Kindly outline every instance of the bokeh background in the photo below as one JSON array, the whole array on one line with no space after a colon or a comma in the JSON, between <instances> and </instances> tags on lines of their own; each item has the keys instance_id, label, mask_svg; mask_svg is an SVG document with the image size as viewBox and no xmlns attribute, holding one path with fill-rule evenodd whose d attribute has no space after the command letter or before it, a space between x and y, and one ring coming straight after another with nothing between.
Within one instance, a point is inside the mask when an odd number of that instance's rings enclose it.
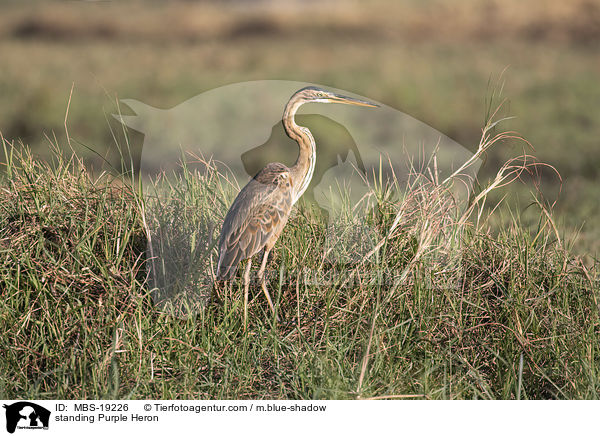
<instances>
[{"instance_id":1,"label":"bokeh background","mask_svg":"<svg viewBox=\"0 0 600 436\"><path fill-rule=\"evenodd\" d=\"M563 235L576 252L597 257L600 243L600 1L574 0L566 2L534 0L446 1L438 0L391 2L381 0L268 2L252 0L226 1L5 1L0 1L0 131L5 138L29 145L41 159L49 156L49 139L67 147L64 128L66 108L73 87L68 120L72 148L97 170L118 158L117 144L123 144L122 126L113 118L119 99L136 99L158 108L170 108L208 89L240 81L278 79L312 82L347 90L390 105L434 127L471 150L476 150L491 95L500 88L505 101L501 115L516 117L505 123L503 128L518 131L536 149L527 151L558 170L563 182L550 171L543 172L542 190L550 204L556 200L555 217ZM529 180L507 193L506 204L523 215L523 220L535 223L540 211L531 207L533 182ZM522 144L501 144L489 154L481 172L482 180L494 173L507 158L522 153ZM140 153L144 138L140 132L127 132L134 156Z\"/></svg>"}]
</instances>

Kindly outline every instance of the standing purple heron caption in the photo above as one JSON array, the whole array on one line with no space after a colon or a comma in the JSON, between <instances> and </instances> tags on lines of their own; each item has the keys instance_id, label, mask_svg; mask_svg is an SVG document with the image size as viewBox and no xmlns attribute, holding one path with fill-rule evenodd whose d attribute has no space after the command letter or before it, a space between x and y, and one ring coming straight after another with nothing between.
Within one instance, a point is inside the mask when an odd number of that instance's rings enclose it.
<instances>
[{"instance_id":1,"label":"standing purple heron caption","mask_svg":"<svg viewBox=\"0 0 600 436\"><path fill-rule=\"evenodd\" d=\"M217 271L217 280L227 280L233 277L241 261L248 258L244 276L244 325L247 321L247 310L251 264L251 258L264 248L264 253L258 275L261 286L273 314L275 309L266 285L264 274L269 254L286 224L292 208L308 187L314 172L316 157L315 141L309 129L296 124L294 117L300 106L306 103L339 103L362 106L373 107L378 105L364 101L336 94L313 86L309 86L298 91L291 97L284 110L282 122L287 135L299 145L299 154L295 164L290 168L280 163L270 163L257 173L239 193L228 211L221 230Z\"/></svg>"}]
</instances>

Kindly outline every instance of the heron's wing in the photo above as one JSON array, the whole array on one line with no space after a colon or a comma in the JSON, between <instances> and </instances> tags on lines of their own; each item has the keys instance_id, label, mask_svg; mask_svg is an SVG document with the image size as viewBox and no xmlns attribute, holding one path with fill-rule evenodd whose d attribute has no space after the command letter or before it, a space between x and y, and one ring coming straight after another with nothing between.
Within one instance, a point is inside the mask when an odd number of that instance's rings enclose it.
<instances>
[{"instance_id":1,"label":"heron's wing","mask_svg":"<svg viewBox=\"0 0 600 436\"><path fill-rule=\"evenodd\" d=\"M241 190L228 212L223 225L219 247L219 260L217 270L218 279L228 279L234 274L241 260L251 257L262 249L272 238L276 239L287 221L292 206L292 192L288 168L281 164L269 164Z\"/></svg>"}]
</instances>

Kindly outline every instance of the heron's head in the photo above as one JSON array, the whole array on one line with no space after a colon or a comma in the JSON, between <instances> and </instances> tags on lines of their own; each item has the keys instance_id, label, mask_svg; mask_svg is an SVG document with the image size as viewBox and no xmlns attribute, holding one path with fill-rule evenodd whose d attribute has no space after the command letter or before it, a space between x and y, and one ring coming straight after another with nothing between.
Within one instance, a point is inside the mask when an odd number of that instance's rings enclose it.
<instances>
[{"instance_id":1,"label":"heron's head","mask_svg":"<svg viewBox=\"0 0 600 436\"><path fill-rule=\"evenodd\" d=\"M298 91L296 94L303 103L310 103L314 102L323 103L338 103L370 107L378 107L379 105L365 101L341 95L313 86L309 86Z\"/></svg>"}]
</instances>

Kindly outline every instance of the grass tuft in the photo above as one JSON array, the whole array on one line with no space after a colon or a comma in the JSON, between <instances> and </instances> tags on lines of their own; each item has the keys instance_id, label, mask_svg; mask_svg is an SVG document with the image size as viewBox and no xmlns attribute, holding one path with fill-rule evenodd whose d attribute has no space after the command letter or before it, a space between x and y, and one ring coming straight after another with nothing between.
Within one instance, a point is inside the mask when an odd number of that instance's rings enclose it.
<instances>
[{"instance_id":1,"label":"grass tuft","mask_svg":"<svg viewBox=\"0 0 600 436\"><path fill-rule=\"evenodd\" d=\"M435 171L416 172L399 199L385 183L373 183L369 221L378 239L364 260L341 266L325 261L327 225L318 212L302 205L290 220L271 257L268 281L280 313L290 322L278 324L273 319L257 285L253 286L248 329L243 326L240 281L220 295L221 304L205 305L193 296L206 295L212 287L198 277L213 270L219 223L236 189L208 161L204 173L183 168L179 176L155 180L155 196L130 187L125 177L91 176L77 157L62 155L56 146L52 163L36 161L25 147L4 142L6 172L0 184L0 345L4 351L0 364L0 396L7 398L254 398L307 399L326 398L529 399L598 397L598 264L588 267L565 248L544 202L538 202L540 223L536 232L531 232L514 217L501 229L492 233L484 204L491 191L518 178L531 161L511 162L461 210L451 193L457 176L439 182ZM491 136L494 123L489 121L478 152L483 154L491 144L515 136L509 133ZM176 283L165 280L165 270L183 280Z\"/></svg>"}]
</instances>

